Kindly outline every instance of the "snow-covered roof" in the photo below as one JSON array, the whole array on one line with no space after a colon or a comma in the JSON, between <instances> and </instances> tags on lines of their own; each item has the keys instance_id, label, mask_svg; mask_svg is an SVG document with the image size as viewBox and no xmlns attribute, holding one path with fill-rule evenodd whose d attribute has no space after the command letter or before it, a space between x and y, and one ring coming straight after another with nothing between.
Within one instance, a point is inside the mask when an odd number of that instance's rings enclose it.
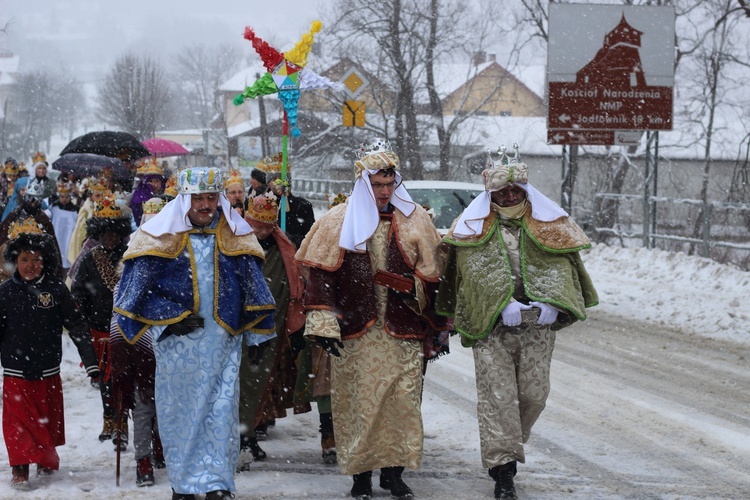
<instances>
[{"instance_id":1,"label":"snow-covered roof","mask_svg":"<svg viewBox=\"0 0 750 500\"><path fill-rule=\"evenodd\" d=\"M20 66L20 56L7 52L0 52L0 73L15 73L19 72Z\"/></svg>"},{"instance_id":2,"label":"snow-covered roof","mask_svg":"<svg viewBox=\"0 0 750 500\"><path fill-rule=\"evenodd\" d=\"M247 120L237 125L228 128L228 137L233 138L241 135L251 130L260 126L260 120L258 116L249 120Z\"/></svg>"},{"instance_id":3,"label":"snow-covered roof","mask_svg":"<svg viewBox=\"0 0 750 500\"><path fill-rule=\"evenodd\" d=\"M263 76L267 71L265 67L259 61L258 63L239 71L234 75L219 86L219 91L234 92L243 92L246 88L257 80L259 76L257 75Z\"/></svg>"}]
</instances>

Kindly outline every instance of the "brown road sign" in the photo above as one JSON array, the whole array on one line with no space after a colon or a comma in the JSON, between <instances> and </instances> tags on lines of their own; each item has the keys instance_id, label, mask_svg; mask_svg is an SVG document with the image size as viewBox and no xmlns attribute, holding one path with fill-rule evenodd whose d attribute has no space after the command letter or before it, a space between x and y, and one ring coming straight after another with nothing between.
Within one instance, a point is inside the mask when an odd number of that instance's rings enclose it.
<instances>
[{"instance_id":1,"label":"brown road sign","mask_svg":"<svg viewBox=\"0 0 750 500\"><path fill-rule=\"evenodd\" d=\"M674 70L674 7L573 4L549 3L548 83L548 130L568 129L577 133L558 140L574 139L604 141L604 135L580 135L581 130L613 131L618 130L672 130ZM551 133L552 140L560 134Z\"/></svg>"},{"instance_id":2,"label":"brown road sign","mask_svg":"<svg viewBox=\"0 0 750 500\"><path fill-rule=\"evenodd\" d=\"M559 145L614 145L614 131L601 130L548 130L548 134L547 143Z\"/></svg>"},{"instance_id":3,"label":"brown road sign","mask_svg":"<svg viewBox=\"0 0 750 500\"><path fill-rule=\"evenodd\" d=\"M601 85L558 82L549 82L548 127L552 129L575 129L624 130L672 130L672 88L660 86L616 89Z\"/></svg>"}]
</instances>

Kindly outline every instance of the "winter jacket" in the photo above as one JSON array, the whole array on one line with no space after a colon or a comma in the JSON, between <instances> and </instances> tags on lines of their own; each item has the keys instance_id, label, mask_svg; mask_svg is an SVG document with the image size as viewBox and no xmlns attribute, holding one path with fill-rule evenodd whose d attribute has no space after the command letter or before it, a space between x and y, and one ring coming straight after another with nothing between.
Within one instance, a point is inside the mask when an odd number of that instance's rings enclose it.
<instances>
[{"instance_id":1,"label":"winter jacket","mask_svg":"<svg viewBox=\"0 0 750 500\"><path fill-rule=\"evenodd\" d=\"M60 373L60 365L62 357L62 331L65 326L78 350L88 374L99 369L86 323L73 302L70 293L64 283L56 277L44 275L32 282L24 282L16 270L12 278L0 285L0 360L4 369L4 375L22 378L28 380L40 380Z\"/></svg>"}]
</instances>

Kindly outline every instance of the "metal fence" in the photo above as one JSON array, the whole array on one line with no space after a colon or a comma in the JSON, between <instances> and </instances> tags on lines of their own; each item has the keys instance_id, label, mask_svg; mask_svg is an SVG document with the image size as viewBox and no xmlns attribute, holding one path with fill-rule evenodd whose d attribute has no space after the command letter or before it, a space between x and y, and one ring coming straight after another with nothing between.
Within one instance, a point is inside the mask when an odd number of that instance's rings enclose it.
<instances>
[{"instance_id":1,"label":"metal fence","mask_svg":"<svg viewBox=\"0 0 750 500\"><path fill-rule=\"evenodd\" d=\"M661 247L668 250L687 251L722 262L732 262L746 269L750 267L750 231L747 226L750 221L750 204L733 203L714 201L706 203L700 200L611 193L596 193L594 207L602 207L601 199L616 200L618 205L613 227L602 227L603 210L594 208L593 223L595 236L599 241L617 239L640 240L643 246L649 248ZM700 216L701 237L696 237L696 219Z\"/></svg>"},{"instance_id":2,"label":"metal fence","mask_svg":"<svg viewBox=\"0 0 750 500\"><path fill-rule=\"evenodd\" d=\"M311 201L323 202L328 201L328 197L332 198L339 193L344 193L348 194L351 190L353 184L352 180L315 179L307 178L299 178L293 177L291 186L293 194L303 197Z\"/></svg>"}]
</instances>

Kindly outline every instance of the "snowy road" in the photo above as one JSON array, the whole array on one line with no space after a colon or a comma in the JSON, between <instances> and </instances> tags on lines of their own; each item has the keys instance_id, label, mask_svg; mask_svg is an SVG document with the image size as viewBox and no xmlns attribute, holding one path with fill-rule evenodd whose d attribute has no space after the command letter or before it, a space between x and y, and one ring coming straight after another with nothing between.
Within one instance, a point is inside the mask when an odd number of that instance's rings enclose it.
<instances>
[{"instance_id":1,"label":"snowy road","mask_svg":"<svg viewBox=\"0 0 750 500\"><path fill-rule=\"evenodd\" d=\"M527 463L520 467L516 482L520 499L579 498L746 498L750 492L750 368L744 346L636 324L592 310L590 319L558 334L553 365L553 386L548 406L535 427L526 449ZM479 460L472 353L460 347L454 338L452 354L429 366L423 403L426 437L422 470L405 472L405 478L420 498L492 498L493 485ZM98 395L86 383L75 361L75 352L68 341L64 369L68 444L60 449L63 470L52 478L32 479L34 489L23 498L170 498L170 491L164 471L157 471L155 487L136 488L132 446L123 454L121 487L114 485L114 454L110 443L99 443L96 437L101 425ZM347 498L352 479L338 475L337 467L321 464L316 412L280 419L262 445L270 456L237 477L237 498ZM10 470L5 468L0 483L0 498L16 497L8 485ZM375 498L389 498L385 491L379 489L375 480ZM0 461L7 464L4 446L0 447Z\"/></svg>"}]
</instances>

